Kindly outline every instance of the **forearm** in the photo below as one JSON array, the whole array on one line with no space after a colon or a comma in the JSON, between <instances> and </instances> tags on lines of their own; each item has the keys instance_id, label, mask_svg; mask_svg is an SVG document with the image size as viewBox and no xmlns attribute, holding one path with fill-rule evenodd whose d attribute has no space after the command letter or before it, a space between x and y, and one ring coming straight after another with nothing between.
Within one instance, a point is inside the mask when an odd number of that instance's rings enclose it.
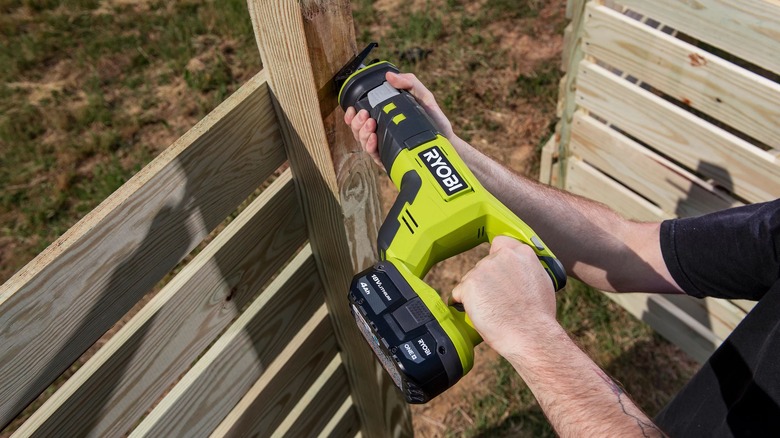
<instances>
[{"instance_id":1,"label":"forearm","mask_svg":"<svg viewBox=\"0 0 780 438\"><path fill-rule=\"evenodd\" d=\"M516 174L485 156L462 140L456 137L452 143L482 184L501 201L534 229L562 262L568 274L600 289L616 291L677 292L678 288L666 271L660 253L658 224L645 224L627 220L604 205L594 201L568 193Z\"/></svg>"},{"instance_id":2,"label":"forearm","mask_svg":"<svg viewBox=\"0 0 780 438\"><path fill-rule=\"evenodd\" d=\"M544 338L544 342L536 342L534 346L525 346L505 355L532 391L556 432L562 437L601 436L619 436L624 437L641 436L652 437L664 435L640 409L635 405L624 391L577 347L560 326L556 324Z\"/></svg>"}]
</instances>

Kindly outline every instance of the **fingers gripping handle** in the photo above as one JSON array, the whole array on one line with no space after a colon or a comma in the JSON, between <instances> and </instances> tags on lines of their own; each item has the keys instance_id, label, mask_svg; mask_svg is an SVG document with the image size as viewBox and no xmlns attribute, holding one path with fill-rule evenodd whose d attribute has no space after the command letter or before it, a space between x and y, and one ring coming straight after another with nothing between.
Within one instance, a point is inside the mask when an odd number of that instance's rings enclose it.
<instances>
[{"instance_id":1,"label":"fingers gripping handle","mask_svg":"<svg viewBox=\"0 0 780 438\"><path fill-rule=\"evenodd\" d=\"M565 285L567 280L567 276L563 265L545 245L541 239L534 232L531 228L504 206L496 201L495 205L499 206L489 216L486 228L486 233L488 237L488 241L492 244L494 237L501 235L513 238L527 245L533 249L537 256L540 263L549 276L556 291L562 289Z\"/></svg>"},{"instance_id":2,"label":"fingers gripping handle","mask_svg":"<svg viewBox=\"0 0 780 438\"><path fill-rule=\"evenodd\" d=\"M471 320L465 311L463 304L450 300L449 305L449 310L453 318L456 322L456 325L463 335L469 338L474 346L478 345L482 342L482 338L476 330Z\"/></svg>"},{"instance_id":3,"label":"fingers gripping handle","mask_svg":"<svg viewBox=\"0 0 780 438\"><path fill-rule=\"evenodd\" d=\"M528 238L523 235L509 232L510 233L503 234L529 246L534 250L539 261L552 282L553 288L557 291L561 290L566 284L566 270L561 262L544 245L537 235L533 234ZM494 236L488 232L488 239L492 245Z\"/></svg>"},{"instance_id":4,"label":"fingers gripping handle","mask_svg":"<svg viewBox=\"0 0 780 438\"><path fill-rule=\"evenodd\" d=\"M567 277L565 270L561 262L556 258L552 256L538 256L539 259L552 281L555 289L557 291L561 289L566 285Z\"/></svg>"}]
</instances>

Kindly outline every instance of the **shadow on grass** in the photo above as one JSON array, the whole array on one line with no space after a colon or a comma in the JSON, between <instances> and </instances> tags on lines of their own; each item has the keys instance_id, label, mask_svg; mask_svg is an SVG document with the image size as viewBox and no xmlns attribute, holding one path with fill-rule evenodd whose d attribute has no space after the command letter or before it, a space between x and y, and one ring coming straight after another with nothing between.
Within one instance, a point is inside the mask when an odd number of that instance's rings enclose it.
<instances>
[{"instance_id":1,"label":"shadow on grass","mask_svg":"<svg viewBox=\"0 0 780 438\"><path fill-rule=\"evenodd\" d=\"M677 347L663 339L658 335L654 335L652 339L636 343L629 350L602 368L623 387L626 392L639 407L651 418L661 410L687 382L699 366L695 361L687 356Z\"/></svg>"}]
</instances>

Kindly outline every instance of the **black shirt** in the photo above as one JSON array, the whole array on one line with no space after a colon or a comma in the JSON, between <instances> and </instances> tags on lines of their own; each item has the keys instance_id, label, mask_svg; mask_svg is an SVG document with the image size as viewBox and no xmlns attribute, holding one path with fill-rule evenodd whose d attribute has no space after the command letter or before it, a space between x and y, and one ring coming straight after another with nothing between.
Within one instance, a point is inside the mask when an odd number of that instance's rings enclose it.
<instances>
[{"instance_id":1,"label":"black shirt","mask_svg":"<svg viewBox=\"0 0 780 438\"><path fill-rule=\"evenodd\" d=\"M698 217L665 221L661 227L661 248L665 262L671 274L684 291L693 296L758 300L757 304L691 380L655 419L658 426L673 437L760 436L780 436L780 199L770 202L745 206Z\"/></svg>"}]
</instances>

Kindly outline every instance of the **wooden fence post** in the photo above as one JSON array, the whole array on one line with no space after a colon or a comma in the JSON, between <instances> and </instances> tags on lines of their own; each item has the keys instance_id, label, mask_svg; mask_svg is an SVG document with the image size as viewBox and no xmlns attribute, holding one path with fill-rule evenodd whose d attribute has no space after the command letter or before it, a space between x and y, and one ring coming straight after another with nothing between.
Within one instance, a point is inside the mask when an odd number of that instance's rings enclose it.
<instances>
[{"instance_id":1,"label":"wooden fence post","mask_svg":"<svg viewBox=\"0 0 780 438\"><path fill-rule=\"evenodd\" d=\"M559 89L558 115L560 119L556 128L556 136L558 140L558 172L557 185L562 188L565 183L566 166L568 150L574 113L578 109L575 97L578 66L585 56L581 46L584 27L584 21L583 17L588 0L567 0L566 18L571 20L564 32L564 41L562 67L565 73L561 81Z\"/></svg>"},{"instance_id":2,"label":"wooden fence post","mask_svg":"<svg viewBox=\"0 0 780 438\"><path fill-rule=\"evenodd\" d=\"M310 240L324 286L324 293L349 379L352 397L357 409L364 435L369 437L406 436L412 434L410 413L408 407L359 334L347 305L346 295L353 273L368 267L376 257L376 236L381 220L373 164L354 142L349 129L341 119L343 114L337 105L331 77L356 53L350 3L346 0L247 0L263 64L270 77L269 84L283 131L288 155L308 227Z\"/></svg>"}]
</instances>

